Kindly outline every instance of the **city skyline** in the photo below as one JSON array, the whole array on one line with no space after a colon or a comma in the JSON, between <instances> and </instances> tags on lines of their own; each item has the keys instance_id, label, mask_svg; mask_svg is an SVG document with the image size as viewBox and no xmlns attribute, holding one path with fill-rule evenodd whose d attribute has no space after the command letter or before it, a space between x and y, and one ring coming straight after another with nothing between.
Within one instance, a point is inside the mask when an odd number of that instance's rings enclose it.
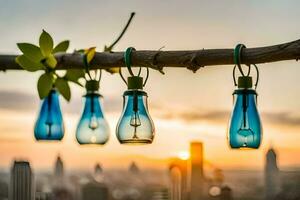
<instances>
[{"instance_id":1,"label":"city skyline","mask_svg":"<svg viewBox=\"0 0 300 200\"><path fill-rule=\"evenodd\" d=\"M280 159L278 165L282 168L300 168L300 160L294 159L299 155L300 149L298 142L300 138L300 100L298 79L299 69L299 62L287 61L282 62L258 65L261 76L258 88L258 107L262 119L264 132L262 145L259 150L244 151L230 150L226 136L228 122L232 108L232 93L234 89L232 77L232 66L222 67L208 67L201 69L194 75L191 71L180 69L164 69L166 76L151 70L148 84L145 89L149 96L149 109L156 126L156 135L153 144L146 146L128 146L120 145L115 136L115 128L122 109L122 95L126 88L119 76L104 73L99 92L104 96L104 110L110 126L111 134L110 140L105 146L82 147L77 144L75 138L75 130L81 114L83 105L82 98L85 90L72 84L72 101L68 104L61 98L66 131L65 137L62 142L56 143L35 142L33 135L33 128L40 105L36 88L36 83L39 72L33 74L17 71L0 72L0 156L0 168L8 168L14 158L24 158L29 160L35 169L42 169L51 166L58 153L64 158L68 169L85 169L90 167L89 163L103 162L105 167L119 168L119 162L129 163L132 159L148 167L158 168L168 161L168 157L177 157L188 150L189 143L194 140L201 140L206 144L206 162L228 169L262 169L264 164L264 154L272 144L278 151ZM131 45L140 50L145 49L156 50L163 46L165 50L232 48L238 43L243 42L248 47L272 45L299 39L299 27L295 25L300 16L298 1L283 2L279 1L236 1L234 5L223 2L193 1L186 3L178 1L171 2L141 3L134 0L123 6L125 2L92 1L86 4L80 1L68 2L51 1L45 2L31 1L11 1L3 3L0 9L1 17L0 24L3 28L0 39L0 54L19 54L16 43L21 42L37 43L37 39L43 28L52 34L56 42L69 38L72 44L68 52L82 48L96 46L98 51L102 50L105 44L111 43L118 34L132 11L137 13L129 29L115 50L122 51ZM178 8L185 6L189 9L178 14Z\"/></svg>"},{"instance_id":2,"label":"city skyline","mask_svg":"<svg viewBox=\"0 0 300 200\"><path fill-rule=\"evenodd\" d=\"M205 157L205 145L200 141L194 141L190 143L189 155L191 155L189 159L184 159L174 158L168 162L168 170L161 169L160 171L146 169L133 162L122 170L118 170L102 168L102 164L96 163L93 169L79 172L66 170L64 160L60 155L57 155L56 161L52 163L51 171L45 172L39 172L31 168L29 162L19 160L12 163L10 174L10 178L6 180L7 174L1 172L0 185L0 199L7 199L7 191L9 191L9 199L18 199L18 195L27 195L27 199L31 200L35 199L40 200L79 200L84 199L95 200L99 198L112 200L123 199L138 199L142 200L165 199L175 200L196 199L218 199L222 200L239 199L245 198L254 200L271 199L278 199L299 198L299 192L296 185L299 185L299 171L284 171L277 166L277 156L276 149L271 147L264 155L264 171L258 172L252 171L227 171L216 167L209 169L203 166ZM255 187L249 187L249 184L255 184ZM7 190L8 183L10 185Z\"/></svg>"}]
</instances>

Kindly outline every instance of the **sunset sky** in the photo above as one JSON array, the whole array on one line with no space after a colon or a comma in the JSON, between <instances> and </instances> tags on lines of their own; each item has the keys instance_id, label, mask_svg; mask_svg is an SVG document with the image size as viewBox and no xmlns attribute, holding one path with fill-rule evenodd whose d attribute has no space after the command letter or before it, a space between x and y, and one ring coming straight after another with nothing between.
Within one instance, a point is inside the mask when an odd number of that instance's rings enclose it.
<instances>
[{"instance_id":1,"label":"sunset sky","mask_svg":"<svg viewBox=\"0 0 300 200\"><path fill-rule=\"evenodd\" d=\"M68 168L92 168L97 161L108 167L122 167L132 159L143 165L153 166L164 162L167 158L177 156L188 150L190 141L197 140L204 142L205 148L205 159L214 165L223 168L246 169L262 169L265 151L272 145L278 151L280 168L300 167L300 104L299 85L300 63L295 60L259 65L261 79L258 88L258 105L264 129L263 143L260 149L243 151L232 150L228 147L226 137L227 125L232 107L232 91L234 90L232 76L232 66L212 66L201 69L195 74L185 69L164 68L165 76L152 70L145 90L149 96L149 108L156 127L156 136L153 144L144 146L125 146L118 143L115 134L115 127L122 109L122 95L126 87L119 76L105 73L101 82L101 92L104 97L105 113L111 128L111 135L109 143L102 147L81 147L75 140L75 129L81 113L83 89L72 84L72 98L69 104L61 99L66 131L64 141L57 143L39 143L34 140L33 128L40 104L36 88L36 83L40 73L33 73L17 71L0 72L0 168L10 166L13 159L29 159L35 168L47 168L52 166L57 154L61 155ZM2 0L0 8L0 54L20 54L15 43L20 42L36 43L43 28L52 35L56 42L67 39L71 40L70 53L75 49L97 46L97 51L102 51L105 44L109 44L116 38L132 11L137 12L133 22L124 37L116 47L114 51L122 51L132 45L138 50L156 50L164 46L164 50L186 50L220 48L232 48L238 43L244 43L247 47L266 46L300 39L299 13L300 1L260 0L239 0L227 1L211 0L203 1L155 0L149 1L131 0L127 1L95 0L84 1L80 0L53 1L29 0Z\"/></svg>"}]
</instances>

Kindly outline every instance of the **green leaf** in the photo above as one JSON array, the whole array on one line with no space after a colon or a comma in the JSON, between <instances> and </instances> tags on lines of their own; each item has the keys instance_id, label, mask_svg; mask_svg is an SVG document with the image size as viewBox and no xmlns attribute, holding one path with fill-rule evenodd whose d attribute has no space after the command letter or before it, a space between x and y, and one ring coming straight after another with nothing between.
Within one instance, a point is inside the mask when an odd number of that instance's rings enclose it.
<instances>
[{"instance_id":1,"label":"green leaf","mask_svg":"<svg viewBox=\"0 0 300 200\"><path fill-rule=\"evenodd\" d=\"M53 50L52 52L53 54L55 53L62 52L66 52L69 46L69 41L67 40L65 41L60 42L57 46L56 44L56 46Z\"/></svg>"},{"instance_id":2,"label":"green leaf","mask_svg":"<svg viewBox=\"0 0 300 200\"><path fill-rule=\"evenodd\" d=\"M38 82L37 86L40 99L42 99L48 96L49 93L52 88L53 85L52 78L51 74L47 73L46 73L42 75L41 75L38 81Z\"/></svg>"},{"instance_id":3,"label":"green leaf","mask_svg":"<svg viewBox=\"0 0 300 200\"><path fill-rule=\"evenodd\" d=\"M67 72L65 76L66 79L75 83L80 84L78 85L82 86L82 84L78 82L78 79L84 77L85 73L85 71L80 69L71 69L67 70Z\"/></svg>"},{"instance_id":4,"label":"green leaf","mask_svg":"<svg viewBox=\"0 0 300 200\"><path fill-rule=\"evenodd\" d=\"M25 56L23 55L16 57L16 62L24 69L28 71L33 72L44 68L44 67L41 63L37 63L30 60Z\"/></svg>"},{"instance_id":5,"label":"green leaf","mask_svg":"<svg viewBox=\"0 0 300 200\"><path fill-rule=\"evenodd\" d=\"M120 69L119 67L115 67L111 68L105 69L106 71L112 74L119 73Z\"/></svg>"},{"instance_id":6,"label":"green leaf","mask_svg":"<svg viewBox=\"0 0 300 200\"><path fill-rule=\"evenodd\" d=\"M44 56L49 56L51 53L53 49L53 40L49 33L47 33L44 29L41 35L40 34L39 43L41 51Z\"/></svg>"},{"instance_id":7,"label":"green leaf","mask_svg":"<svg viewBox=\"0 0 300 200\"><path fill-rule=\"evenodd\" d=\"M17 45L22 52L26 57L32 61L36 62L40 62L44 57L41 52L40 48L32 44L28 43L18 43Z\"/></svg>"},{"instance_id":8,"label":"green leaf","mask_svg":"<svg viewBox=\"0 0 300 200\"><path fill-rule=\"evenodd\" d=\"M45 62L46 67L49 67L53 69L56 67L57 63L57 61L55 57L51 54L45 59L44 63Z\"/></svg>"},{"instance_id":9,"label":"green leaf","mask_svg":"<svg viewBox=\"0 0 300 200\"><path fill-rule=\"evenodd\" d=\"M55 84L56 87L61 95L68 101L69 101L71 97L71 93L69 85L67 81L68 80L66 80L62 78L57 78Z\"/></svg>"},{"instance_id":10,"label":"green leaf","mask_svg":"<svg viewBox=\"0 0 300 200\"><path fill-rule=\"evenodd\" d=\"M92 47L88 49L87 50L86 48L84 52L87 58L87 61L89 64L94 57L96 51L96 47Z\"/></svg>"}]
</instances>

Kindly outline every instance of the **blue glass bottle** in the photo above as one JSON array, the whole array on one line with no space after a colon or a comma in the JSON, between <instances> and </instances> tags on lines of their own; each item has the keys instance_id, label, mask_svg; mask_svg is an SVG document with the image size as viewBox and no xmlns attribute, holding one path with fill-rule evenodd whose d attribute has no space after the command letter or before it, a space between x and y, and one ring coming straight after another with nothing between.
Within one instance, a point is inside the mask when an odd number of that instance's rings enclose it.
<instances>
[{"instance_id":1,"label":"blue glass bottle","mask_svg":"<svg viewBox=\"0 0 300 200\"><path fill-rule=\"evenodd\" d=\"M56 89L52 89L49 93L49 95L44 99L43 100L39 115L37 120L35 124L34 133L36 140L60 140L63 138L64 134L64 127L62 115L59 100L59 94Z\"/></svg>"},{"instance_id":2,"label":"blue glass bottle","mask_svg":"<svg viewBox=\"0 0 300 200\"><path fill-rule=\"evenodd\" d=\"M252 89L252 81L251 77L239 77L238 89L235 90L233 94L234 96L234 108L231 117L229 128L229 135L228 137L231 148L252 148L256 149L260 146L262 135L262 127L259 114L257 109L256 102L257 95L256 91Z\"/></svg>"},{"instance_id":3,"label":"blue glass bottle","mask_svg":"<svg viewBox=\"0 0 300 200\"><path fill-rule=\"evenodd\" d=\"M151 144L154 138L155 130L153 122L148 112L147 93L142 90L142 77L128 77L128 90L124 92L123 97L123 111L119 120L116 130L116 134L118 139L121 144Z\"/></svg>"},{"instance_id":4,"label":"blue glass bottle","mask_svg":"<svg viewBox=\"0 0 300 200\"><path fill-rule=\"evenodd\" d=\"M85 104L84 108L83 113L77 127L76 134L76 138L79 144L83 145L92 144L104 145L108 141L110 133L109 125L104 117L100 103L100 97L102 97L98 92L99 87L99 83L93 80L87 82L86 86L87 90L87 94L84 96L85 100Z\"/></svg>"}]
</instances>

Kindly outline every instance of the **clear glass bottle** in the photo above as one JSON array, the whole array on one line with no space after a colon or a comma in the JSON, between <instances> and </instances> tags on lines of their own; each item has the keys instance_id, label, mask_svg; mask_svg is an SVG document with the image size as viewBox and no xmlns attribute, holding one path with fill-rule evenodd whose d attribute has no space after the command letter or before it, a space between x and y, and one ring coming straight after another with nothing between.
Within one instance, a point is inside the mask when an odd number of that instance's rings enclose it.
<instances>
[{"instance_id":1,"label":"clear glass bottle","mask_svg":"<svg viewBox=\"0 0 300 200\"><path fill-rule=\"evenodd\" d=\"M76 138L79 144L84 145L89 144L93 144L104 145L109 139L110 131L108 123L105 118L103 114L102 107L100 101L101 96L98 92L99 87L99 83L92 80L92 81L87 82L86 89L87 87L87 92L85 96L84 95L85 100L85 104L83 112L80 120L77 127L76 134Z\"/></svg>"},{"instance_id":2,"label":"clear glass bottle","mask_svg":"<svg viewBox=\"0 0 300 200\"><path fill-rule=\"evenodd\" d=\"M148 111L147 97L147 93L143 91L141 83L142 81L141 77L129 77L128 80L128 90L124 92L123 97L123 111L117 125L116 134L118 139L121 144L148 144L152 143L155 134L155 130L153 122ZM137 82L137 84L131 83L133 82ZM140 80L137 79L140 78Z\"/></svg>"}]
</instances>

